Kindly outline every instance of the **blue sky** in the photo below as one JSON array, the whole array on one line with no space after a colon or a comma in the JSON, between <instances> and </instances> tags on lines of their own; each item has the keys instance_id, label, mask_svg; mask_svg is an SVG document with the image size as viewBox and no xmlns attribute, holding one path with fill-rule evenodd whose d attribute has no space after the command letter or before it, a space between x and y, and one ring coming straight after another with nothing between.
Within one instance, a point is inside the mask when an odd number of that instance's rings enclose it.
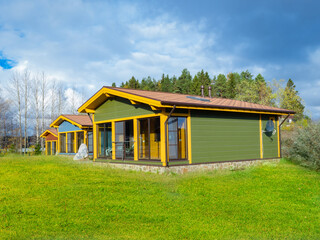
<instances>
[{"instance_id":1,"label":"blue sky","mask_svg":"<svg viewBox=\"0 0 320 240\"><path fill-rule=\"evenodd\" d=\"M32 71L45 71L49 77L63 83L67 86L86 90L88 98L103 85L109 85L113 82L120 83L134 76L140 79L149 75L157 79L163 73L179 75L184 67L194 74L204 68L212 76L220 73L239 72L247 69L254 74L261 73L268 81L292 78L314 120L320 118L320 17L319 13L320 5L317 1L233 1L229 0L219 1L80 1L73 0L65 1L0 1L0 67L0 80L2 84L10 77L11 71L28 67Z\"/></svg>"}]
</instances>

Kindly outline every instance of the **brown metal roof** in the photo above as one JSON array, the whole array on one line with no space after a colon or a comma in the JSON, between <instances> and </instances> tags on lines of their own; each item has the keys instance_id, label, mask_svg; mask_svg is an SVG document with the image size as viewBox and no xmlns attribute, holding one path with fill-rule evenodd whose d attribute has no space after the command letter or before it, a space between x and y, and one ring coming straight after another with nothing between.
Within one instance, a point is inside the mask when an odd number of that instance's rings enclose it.
<instances>
[{"instance_id":1,"label":"brown metal roof","mask_svg":"<svg viewBox=\"0 0 320 240\"><path fill-rule=\"evenodd\" d=\"M112 89L118 91L154 100L160 101L162 105L167 105L188 106L208 108L220 108L233 109L257 111L272 112L285 113L289 114L294 114L295 112L291 110L284 109L253 103L246 102L237 100L222 98L215 98L203 97L191 95L172 93L151 91L132 89L121 88L113 87L109 87L105 86L104 88Z\"/></svg>"},{"instance_id":2,"label":"brown metal roof","mask_svg":"<svg viewBox=\"0 0 320 240\"><path fill-rule=\"evenodd\" d=\"M64 114L60 116L64 116L65 118L70 119L70 120L83 126L92 126L92 122L90 117L87 115L67 115Z\"/></svg>"},{"instance_id":3,"label":"brown metal roof","mask_svg":"<svg viewBox=\"0 0 320 240\"><path fill-rule=\"evenodd\" d=\"M57 129L53 128L51 128L47 130L49 131L55 135L57 136L58 134Z\"/></svg>"}]
</instances>

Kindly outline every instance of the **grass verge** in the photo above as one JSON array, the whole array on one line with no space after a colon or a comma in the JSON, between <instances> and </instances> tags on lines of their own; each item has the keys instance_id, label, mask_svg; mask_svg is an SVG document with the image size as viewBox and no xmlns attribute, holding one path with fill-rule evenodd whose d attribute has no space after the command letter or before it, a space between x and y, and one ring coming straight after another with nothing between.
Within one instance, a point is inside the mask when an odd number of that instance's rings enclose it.
<instances>
[{"instance_id":1,"label":"grass verge","mask_svg":"<svg viewBox=\"0 0 320 240\"><path fill-rule=\"evenodd\" d=\"M192 173L184 175L160 175L141 172L135 172L96 166L86 163L79 163L63 157L11 157L0 158L0 238L7 239L206 239L320 239L320 174L282 160L278 165L269 165L238 171L221 171L202 173Z\"/></svg>"}]
</instances>

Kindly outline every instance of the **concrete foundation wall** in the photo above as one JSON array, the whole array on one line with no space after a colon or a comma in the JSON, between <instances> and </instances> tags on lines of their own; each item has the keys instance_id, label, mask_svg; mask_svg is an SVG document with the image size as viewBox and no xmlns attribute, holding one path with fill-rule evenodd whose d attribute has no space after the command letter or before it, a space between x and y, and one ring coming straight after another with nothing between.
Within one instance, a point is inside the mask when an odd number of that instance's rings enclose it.
<instances>
[{"instance_id":1,"label":"concrete foundation wall","mask_svg":"<svg viewBox=\"0 0 320 240\"><path fill-rule=\"evenodd\" d=\"M95 165L108 166L112 168L116 168L128 170L148 172L164 174L165 173L171 173L182 174L190 172L194 172L209 171L226 169L227 170L233 170L246 168L248 167L261 165L271 163L278 163L281 159L270 159L266 160L250 160L246 161L228 162L223 162L204 164L189 165L177 166L164 167L158 166L152 166L132 164L112 163L94 162Z\"/></svg>"}]
</instances>

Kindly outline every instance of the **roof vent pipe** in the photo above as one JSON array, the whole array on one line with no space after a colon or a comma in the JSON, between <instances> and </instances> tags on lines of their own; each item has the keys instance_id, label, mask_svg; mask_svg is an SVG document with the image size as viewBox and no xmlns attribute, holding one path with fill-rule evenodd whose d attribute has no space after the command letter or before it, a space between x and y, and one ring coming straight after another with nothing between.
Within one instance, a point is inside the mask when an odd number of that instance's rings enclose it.
<instances>
[{"instance_id":1,"label":"roof vent pipe","mask_svg":"<svg viewBox=\"0 0 320 240\"><path fill-rule=\"evenodd\" d=\"M204 97L204 87L205 86L201 85L201 97Z\"/></svg>"},{"instance_id":2,"label":"roof vent pipe","mask_svg":"<svg viewBox=\"0 0 320 240\"><path fill-rule=\"evenodd\" d=\"M209 98L213 97L211 95L211 91L212 87L209 85L208 89L209 97Z\"/></svg>"}]
</instances>

